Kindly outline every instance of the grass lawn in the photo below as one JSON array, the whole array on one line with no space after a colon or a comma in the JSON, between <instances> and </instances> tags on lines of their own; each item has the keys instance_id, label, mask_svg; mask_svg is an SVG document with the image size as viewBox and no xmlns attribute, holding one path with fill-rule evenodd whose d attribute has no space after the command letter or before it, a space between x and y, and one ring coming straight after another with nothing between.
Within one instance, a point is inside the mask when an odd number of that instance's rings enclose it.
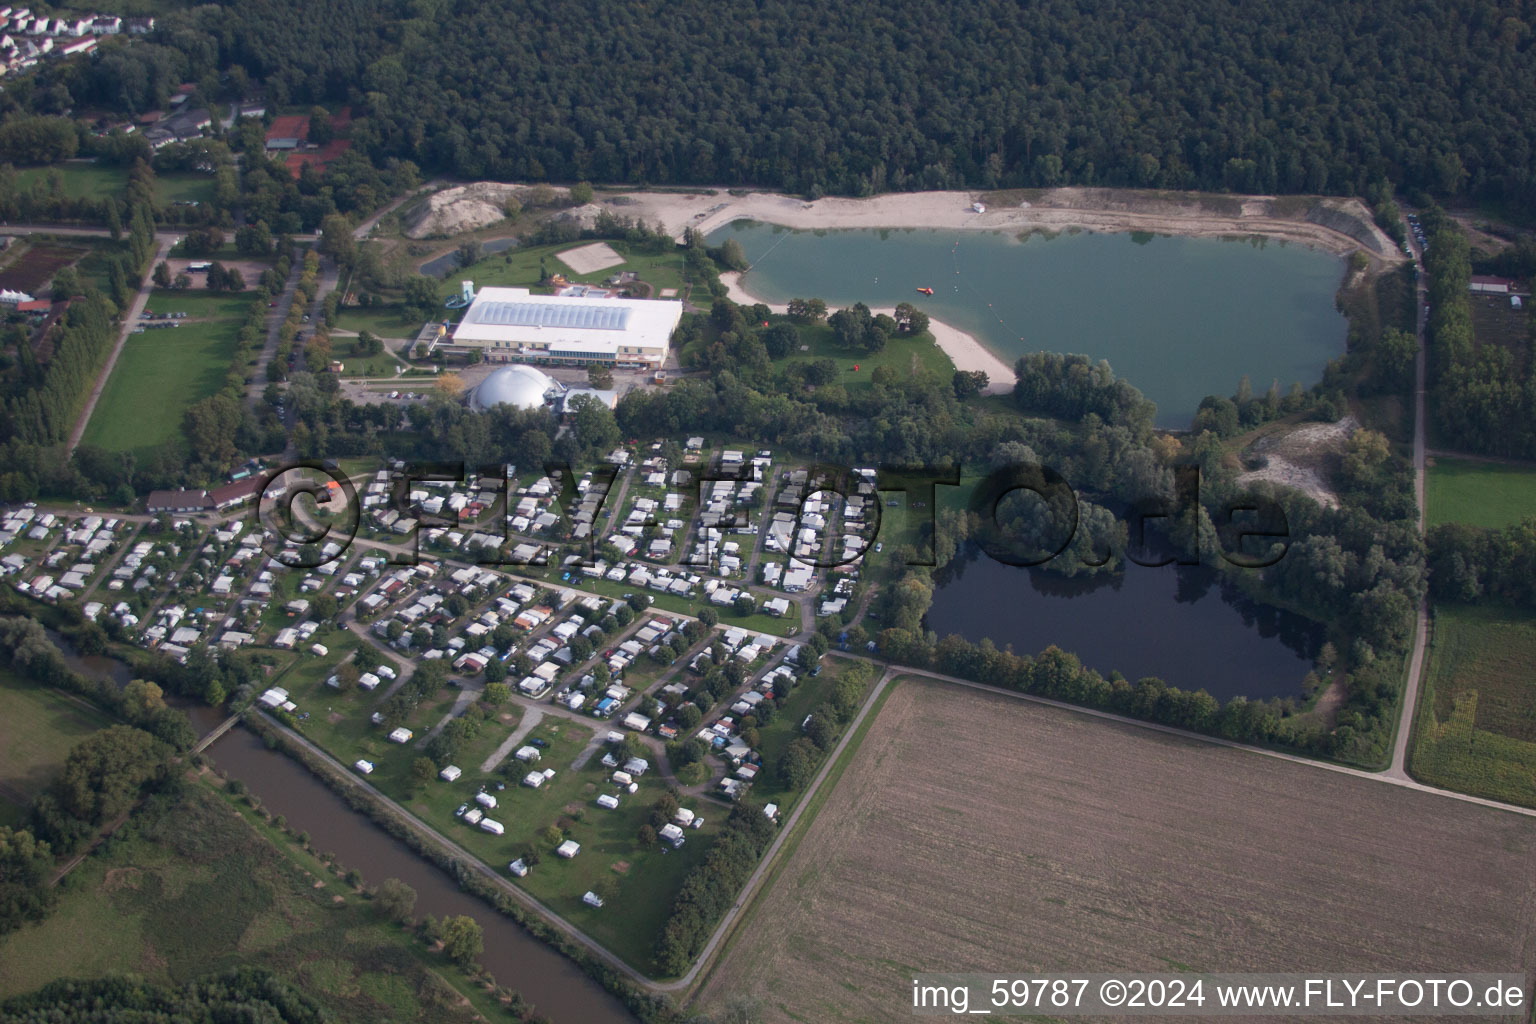
<instances>
[{"instance_id":1,"label":"grass lawn","mask_svg":"<svg viewBox=\"0 0 1536 1024\"><path fill-rule=\"evenodd\" d=\"M684 261L680 249L658 254L645 253L621 241L610 240L606 243L626 259L624 263L590 274L578 275L557 258L558 253L590 244L590 241L509 249L502 253L493 254L470 266L452 272L439 288L443 299L459 293L461 280L473 280L477 288L489 285L498 286L537 287L541 277L540 260L550 273L561 273L574 283L601 284L616 273L634 271L640 280L653 286L658 298L660 289L675 288L681 290L686 286Z\"/></svg>"},{"instance_id":2,"label":"grass lawn","mask_svg":"<svg viewBox=\"0 0 1536 1024\"><path fill-rule=\"evenodd\" d=\"M54 171L59 173L65 195L94 199L121 198L127 188L128 176L126 168L87 162L67 162L51 167L28 168L17 172L21 187L30 187L36 182L47 182ZM165 204L180 201L212 202L215 190L214 175L194 173L172 173L157 177L156 186L157 198Z\"/></svg>"},{"instance_id":3,"label":"grass lawn","mask_svg":"<svg viewBox=\"0 0 1536 1024\"><path fill-rule=\"evenodd\" d=\"M216 189L216 179L214 175L197 173L173 173L159 176L157 180L157 196L163 203L192 201L204 204L213 202Z\"/></svg>"},{"instance_id":4,"label":"grass lawn","mask_svg":"<svg viewBox=\"0 0 1536 1024\"><path fill-rule=\"evenodd\" d=\"M782 368L793 362L830 358L837 364L839 373L836 381L851 389L871 386L873 371L881 367L889 367L902 380L924 369L947 381L954 373L954 364L927 333L912 337L892 337L880 353L858 353L838 344L830 327L823 325L795 325L800 334L802 344L809 351L799 351L775 365Z\"/></svg>"},{"instance_id":5,"label":"grass lawn","mask_svg":"<svg viewBox=\"0 0 1536 1024\"><path fill-rule=\"evenodd\" d=\"M216 392L226 377L251 299L247 296L213 295L197 291L180 292L155 290L148 306L157 312L185 311L189 316L175 328L156 329L129 336L81 441L112 450L130 450L143 465L157 449L181 437L182 420L187 408Z\"/></svg>"},{"instance_id":6,"label":"grass lawn","mask_svg":"<svg viewBox=\"0 0 1536 1024\"><path fill-rule=\"evenodd\" d=\"M637 589L653 599L652 610L662 613L670 611L696 616L704 607L713 607L719 613L721 627L737 626L779 637L794 636L799 630L799 616L798 603L790 594L792 610L782 618L759 612L744 616L737 614L733 608L716 606L698 598L691 600L676 595L662 594L643 588ZM561 585L608 597L620 597L637 591L636 587L629 583L582 577ZM686 567L673 565L672 569L686 569ZM558 583L559 579L557 572L553 577ZM751 581L739 580L740 585Z\"/></svg>"},{"instance_id":7,"label":"grass lawn","mask_svg":"<svg viewBox=\"0 0 1536 1024\"><path fill-rule=\"evenodd\" d=\"M403 307L397 305L378 307L348 307L339 311L336 324L338 330L357 332L367 331L381 338L414 339L422 325L419 321L403 319ZM333 348L342 339L332 336Z\"/></svg>"},{"instance_id":8,"label":"grass lawn","mask_svg":"<svg viewBox=\"0 0 1536 1024\"><path fill-rule=\"evenodd\" d=\"M90 249L75 265L77 272L83 280L104 291L110 288L110 264L113 257L120 254L126 255L128 251L127 242L113 243L108 238L89 239Z\"/></svg>"},{"instance_id":9,"label":"grass lawn","mask_svg":"<svg viewBox=\"0 0 1536 1024\"><path fill-rule=\"evenodd\" d=\"M619 809L608 811L594 805L597 794L617 792L598 751L580 771L571 767L597 731L610 728L595 719L590 726L549 715L527 735L546 744L536 765L526 765L509 755L493 773L482 772L482 763L515 729L525 711L518 705L503 707L454 757L464 775L452 784L435 779L421 787L410 776L410 764L423 753L414 743L393 744L368 720L378 695L357 692L339 696L322 682L338 660L333 656L298 665L277 684L288 688L299 708L312 713L298 728L346 765L364 756L377 766L368 781L501 873L531 847L540 859L528 877L510 880L529 891L638 968L649 969L653 947L688 868L701 861L724 815L716 814L678 850L639 847L637 833L666 787L656 771L640 779L640 792L622 795ZM505 826L505 835L496 836L461 822L454 813L484 786L498 798L498 806L487 815ZM418 739L448 711L459 691L449 687L418 710L407 723ZM542 833L553 825L581 845L581 853L570 861L557 858ZM582 896L610 876L618 883L616 900L601 910L584 905ZM532 767L556 769L556 776L536 790L520 783Z\"/></svg>"},{"instance_id":10,"label":"grass lawn","mask_svg":"<svg viewBox=\"0 0 1536 1024\"><path fill-rule=\"evenodd\" d=\"M1501 464L1436 456L1428 474L1426 488L1427 520L1429 527L1452 522L1496 529L1518 523L1527 516L1536 515L1536 467Z\"/></svg>"},{"instance_id":11,"label":"grass lawn","mask_svg":"<svg viewBox=\"0 0 1536 1024\"><path fill-rule=\"evenodd\" d=\"M8 671L0 671L0 825L17 823L34 797L52 781L72 747L87 736L111 724L111 720L103 713L58 691L37 685Z\"/></svg>"},{"instance_id":12,"label":"grass lawn","mask_svg":"<svg viewBox=\"0 0 1536 1024\"><path fill-rule=\"evenodd\" d=\"M358 354L359 341L357 337L339 336L332 336L332 357L344 363L343 377L394 377L397 371L403 368L402 364L386 351L374 355L366 356Z\"/></svg>"},{"instance_id":13,"label":"grass lawn","mask_svg":"<svg viewBox=\"0 0 1536 1024\"><path fill-rule=\"evenodd\" d=\"M110 197L121 197L125 192L128 180L126 168L85 162L67 162L55 166L27 168L18 171L18 182L21 187L28 188L39 182L47 183L55 172L59 175L64 193L69 196L99 200Z\"/></svg>"},{"instance_id":14,"label":"grass lawn","mask_svg":"<svg viewBox=\"0 0 1536 1024\"><path fill-rule=\"evenodd\" d=\"M156 798L114 837L104 852L88 859L65 881L59 908L47 921L0 938L0 999L28 992L60 978L96 977L113 970L137 973L156 982L174 983L241 966L268 968L321 1003L330 1019L345 1022L400 1020L467 1021L496 1012L485 997L405 931L384 921L355 892L331 876L318 860L284 841L270 826L236 811L234 803L203 782L193 782L181 796Z\"/></svg>"},{"instance_id":15,"label":"grass lawn","mask_svg":"<svg viewBox=\"0 0 1536 1024\"><path fill-rule=\"evenodd\" d=\"M587 745L595 729L548 715L527 737L546 742L536 765L523 764L510 755L495 773L480 772L484 745L480 738L456 760L465 774L453 784L435 781L417 791L392 775L379 782L384 766L369 779L444 834L499 871L533 847L540 859L526 877L509 879L546 903L634 966L649 970L654 943L668 917L674 899L688 870L702 861L726 812L705 809L706 827L688 831L685 846L675 851L661 843L646 850L636 837L666 786L655 770L638 779L638 793L621 795L619 808L608 811L595 805L597 794L618 792L598 750L579 771L571 763ZM455 818L456 808L471 801L483 785L499 800L487 816L505 825L505 835L495 836ZM582 847L575 859L556 858L543 833L552 825ZM590 908L582 902L583 895L612 877L618 892L605 908ZM520 783L531 769L554 768L556 776L536 790ZM511 730L499 727L490 730L499 744ZM593 727L607 731L603 723L594 721Z\"/></svg>"},{"instance_id":16,"label":"grass lawn","mask_svg":"<svg viewBox=\"0 0 1536 1024\"><path fill-rule=\"evenodd\" d=\"M1410 767L1414 776L1425 782L1485 797L1536 807L1536 686L1532 685L1531 666L1536 663L1536 616L1502 608L1440 605L1434 609L1433 638L1425 691L1416 723Z\"/></svg>"}]
</instances>

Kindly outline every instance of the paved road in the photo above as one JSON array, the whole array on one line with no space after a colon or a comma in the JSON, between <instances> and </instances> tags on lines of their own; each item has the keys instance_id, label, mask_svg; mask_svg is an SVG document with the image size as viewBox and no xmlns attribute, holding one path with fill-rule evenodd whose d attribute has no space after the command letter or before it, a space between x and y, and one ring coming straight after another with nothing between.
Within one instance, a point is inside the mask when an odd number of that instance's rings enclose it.
<instances>
[{"instance_id":1,"label":"paved road","mask_svg":"<svg viewBox=\"0 0 1536 1024\"><path fill-rule=\"evenodd\" d=\"M257 363L252 381L248 386L247 403L251 411L255 410L268 383L266 372L268 365L276 355L282 328L296 294L297 283L302 273L302 259L294 259L283 290L275 300L276 305L269 313L267 338Z\"/></svg>"},{"instance_id":2,"label":"paved road","mask_svg":"<svg viewBox=\"0 0 1536 1024\"><path fill-rule=\"evenodd\" d=\"M359 241L364 240L381 219L405 203L421 195L432 191L447 183L441 179L435 179L424 184L419 188L395 199L383 207L370 217L360 223L353 231L354 238Z\"/></svg>"},{"instance_id":3,"label":"paved road","mask_svg":"<svg viewBox=\"0 0 1536 1024\"><path fill-rule=\"evenodd\" d=\"M1410 242L1421 268L1417 285L1415 305L1418 347L1415 362L1415 425L1413 443L1414 488L1418 511L1417 527L1421 536L1425 533L1426 425L1426 365L1427 361L1425 301L1427 294L1427 276L1422 270L1422 254L1410 232ZM1428 599L1426 594L1417 608L1413 642L1390 766L1384 774L1396 780L1409 781L1406 763L1416 709L1422 685L1423 670L1428 639Z\"/></svg>"},{"instance_id":4,"label":"paved road","mask_svg":"<svg viewBox=\"0 0 1536 1024\"><path fill-rule=\"evenodd\" d=\"M523 740L544 718L544 709L530 706L524 708L523 716L519 724L507 738L482 764L480 768L481 772L487 773L495 771L505 759L520 745Z\"/></svg>"},{"instance_id":5,"label":"paved road","mask_svg":"<svg viewBox=\"0 0 1536 1024\"><path fill-rule=\"evenodd\" d=\"M414 746L418 749L424 749L429 742L443 730L450 721L467 711L471 703L481 695L482 690L463 687L455 700L453 707L426 733L415 742Z\"/></svg>"},{"instance_id":6,"label":"paved road","mask_svg":"<svg viewBox=\"0 0 1536 1024\"><path fill-rule=\"evenodd\" d=\"M117 361L132 332L139 324L139 316L145 308L154 286L151 275L146 274L143 283L123 319L118 340L92 388L87 401L68 438L67 450L72 453L79 444L90 418ZM160 236L160 244L150 266L156 265L167 258L176 236Z\"/></svg>"},{"instance_id":7,"label":"paved road","mask_svg":"<svg viewBox=\"0 0 1536 1024\"><path fill-rule=\"evenodd\" d=\"M138 541L143 523L131 521L127 524L127 531L118 542L117 550L104 562L98 568L91 583L80 595L79 600L82 605L94 598L100 588L111 579L111 575L118 565ZM115 600L107 603L115 603Z\"/></svg>"},{"instance_id":8,"label":"paved road","mask_svg":"<svg viewBox=\"0 0 1536 1024\"><path fill-rule=\"evenodd\" d=\"M34 223L15 224L0 224L0 235L24 236L34 234L43 234L63 236L96 237L110 237L110 230L104 227L65 226ZM163 241L173 241L185 235L187 228L169 228L155 231L155 237Z\"/></svg>"}]
</instances>

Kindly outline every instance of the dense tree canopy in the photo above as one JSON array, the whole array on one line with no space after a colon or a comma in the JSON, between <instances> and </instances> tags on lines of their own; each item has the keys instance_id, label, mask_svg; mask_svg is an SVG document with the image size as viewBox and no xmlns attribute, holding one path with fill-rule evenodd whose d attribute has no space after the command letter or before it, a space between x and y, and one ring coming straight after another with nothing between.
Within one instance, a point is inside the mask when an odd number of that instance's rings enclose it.
<instances>
[{"instance_id":1,"label":"dense tree canopy","mask_svg":"<svg viewBox=\"0 0 1536 1024\"><path fill-rule=\"evenodd\" d=\"M1531 6L1476 0L1453 8L1430 0L1294 0L1257 6L1205 0L1173 5L1141 0L1106 7L1065 0L1029 4L984 0L958 7L929 0L872 0L836 5L790 0L614 5L582 0L541 4L347 0L315 6L291 0L253 0L167 16L151 41L50 70L28 88L7 91L21 114L60 113L72 101L142 111L161 106L178 81L207 82L214 91L260 80L272 104L353 104L352 141L378 161L391 156L467 177L766 185L806 192L1080 184L1297 192L1359 192L1382 178L1434 194L1508 199L1530 210L1536 193L1536 53Z\"/></svg>"},{"instance_id":2,"label":"dense tree canopy","mask_svg":"<svg viewBox=\"0 0 1536 1024\"><path fill-rule=\"evenodd\" d=\"M25 1024L61 1021L88 1021L104 1024L206 1024L216 1021L246 1021L263 1024L317 1024L327 1017L312 1000L266 971L243 968L215 977L199 979L177 987L160 986L131 975L118 975L99 980L54 982L38 992L0 1004L0 1019Z\"/></svg>"}]
</instances>

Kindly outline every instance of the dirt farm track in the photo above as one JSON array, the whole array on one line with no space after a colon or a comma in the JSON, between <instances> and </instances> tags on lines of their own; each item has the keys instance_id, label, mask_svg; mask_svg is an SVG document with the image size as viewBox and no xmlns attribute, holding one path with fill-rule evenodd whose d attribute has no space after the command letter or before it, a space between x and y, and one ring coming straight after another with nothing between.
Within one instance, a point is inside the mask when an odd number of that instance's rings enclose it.
<instances>
[{"instance_id":1,"label":"dirt farm track","mask_svg":"<svg viewBox=\"0 0 1536 1024\"><path fill-rule=\"evenodd\" d=\"M741 997L757 1002L763 1021L891 1021L910 1018L911 975L918 971L1010 972L1329 971L1339 972L1480 971L1536 972L1536 821L1513 814L993 695L908 677L895 687L830 797L705 984L698 1003L713 1010Z\"/></svg>"}]
</instances>

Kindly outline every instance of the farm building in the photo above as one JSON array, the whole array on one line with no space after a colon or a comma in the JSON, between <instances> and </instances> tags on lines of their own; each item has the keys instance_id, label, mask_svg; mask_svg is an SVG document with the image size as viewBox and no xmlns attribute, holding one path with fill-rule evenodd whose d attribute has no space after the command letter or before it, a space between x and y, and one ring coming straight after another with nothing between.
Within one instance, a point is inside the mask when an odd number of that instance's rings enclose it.
<instances>
[{"instance_id":1,"label":"farm building","mask_svg":"<svg viewBox=\"0 0 1536 1024\"><path fill-rule=\"evenodd\" d=\"M527 288L487 287L477 292L447 346L460 352L481 351L490 362L531 362L570 365L604 364L659 369L666 356L672 334L681 319L682 305L676 300L662 300L532 295Z\"/></svg>"}]
</instances>

